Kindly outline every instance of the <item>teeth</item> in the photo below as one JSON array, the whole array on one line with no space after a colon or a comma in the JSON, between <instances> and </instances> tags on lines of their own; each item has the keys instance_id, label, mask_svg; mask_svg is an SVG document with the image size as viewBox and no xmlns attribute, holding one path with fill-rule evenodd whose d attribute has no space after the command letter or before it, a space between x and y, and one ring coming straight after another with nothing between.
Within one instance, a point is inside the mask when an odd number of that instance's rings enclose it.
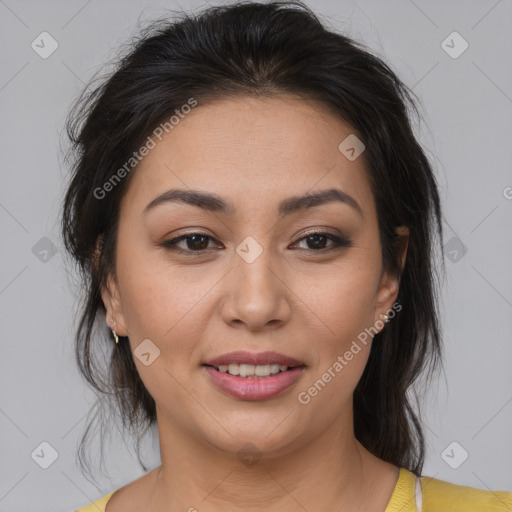
<instances>
[{"instance_id":1,"label":"teeth","mask_svg":"<svg viewBox=\"0 0 512 512\"><path fill-rule=\"evenodd\" d=\"M273 364L262 365L240 364L233 363L228 365L220 365L218 369L221 372L228 373L232 375L247 378L253 378L268 377L286 371L289 367L285 365Z\"/></svg>"},{"instance_id":2,"label":"teeth","mask_svg":"<svg viewBox=\"0 0 512 512\"><path fill-rule=\"evenodd\" d=\"M240 377L245 377L254 376L256 367L253 365L244 364L240 364Z\"/></svg>"},{"instance_id":3,"label":"teeth","mask_svg":"<svg viewBox=\"0 0 512 512\"><path fill-rule=\"evenodd\" d=\"M220 371L225 371L231 374L232 375L236 376L240 374L240 369L238 364L230 364L224 368L226 368L226 370L222 370Z\"/></svg>"}]
</instances>

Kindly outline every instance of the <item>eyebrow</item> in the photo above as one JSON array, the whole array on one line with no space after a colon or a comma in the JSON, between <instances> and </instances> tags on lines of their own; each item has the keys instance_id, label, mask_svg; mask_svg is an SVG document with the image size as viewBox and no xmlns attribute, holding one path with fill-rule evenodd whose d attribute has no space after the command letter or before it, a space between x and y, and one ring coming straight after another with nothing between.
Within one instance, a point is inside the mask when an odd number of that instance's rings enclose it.
<instances>
[{"instance_id":1,"label":"eyebrow","mask_svg":"<svg viewBox=\"0 0 512 512\"><path fill-rule=\"evenodd\" d=\"M223 199L217 195L197 190L171 189L158 196L149 203L143 210L144 215L159 205L166 203L182 203L198 207L206 211L221 213L232 216L235 212L235 208L232 202ZM353 197L339 189L334 188L298 196L293 196L282 201L278 206L278 215L282 218L291 214L324 204L335 202L340 202L349 205L358 212L361 217L363 217L363 212L361 207Z\"/></svg>"}]
</instances>

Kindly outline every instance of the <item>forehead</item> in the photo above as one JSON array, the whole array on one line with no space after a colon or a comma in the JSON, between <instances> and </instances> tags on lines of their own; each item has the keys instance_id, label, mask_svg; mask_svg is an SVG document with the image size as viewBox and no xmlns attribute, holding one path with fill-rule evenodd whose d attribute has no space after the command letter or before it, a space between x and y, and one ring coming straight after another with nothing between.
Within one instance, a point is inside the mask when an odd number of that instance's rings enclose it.
<instances>
[{"instance_id":1,"label":"forehead","mask_svg":"<svg viewBox=\"0 0 512 512\"><path fill-rule=\"evenodd\" d=\"M374 208L363 156L350 161L338 147L343 141L354 134L354 130L322 104L289 96L285 97L257 99L244 97L219 100L192 108L168 133L164 133L136 168L123 202L141 214L149 202L168 189L190 189L210 191L216 195L228 198L235 208L235 213L246 205L254 209L267 208L270 202L281 203L283 198L335 187L352 195L363 209Z\"/></svg>"}]
</instances>

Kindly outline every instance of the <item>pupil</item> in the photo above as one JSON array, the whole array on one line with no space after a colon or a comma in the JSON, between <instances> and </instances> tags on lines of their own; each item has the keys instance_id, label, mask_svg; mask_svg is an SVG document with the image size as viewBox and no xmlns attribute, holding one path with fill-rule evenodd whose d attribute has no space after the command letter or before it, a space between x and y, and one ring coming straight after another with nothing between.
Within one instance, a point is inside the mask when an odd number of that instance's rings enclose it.
<instances>
[{"instance_id":1,"label":"pupil","mask_svg":"<svg viewBox=\"0 0 512 512\"><path fill-rule=\"evenodd\" d=\"M309 240L313 239L314 243L313 241L314 244L318 243L318 239L324 239L324 243L325 242L325 238L323 235L319 234L315 234L308 237L308 241ZM321 246L324 244L320 244ZM319 247L322 248L324 247Z\"/></svg>"},{"instance_id":2,"label":"pupil","mask_svg":"<svg viewBox=\"0 0 512 512\"><path fill-rule=\"evenodd\" d=\"M190 250L191 246L191 245L193 245L195 249L203 249L207 247L207 241L205 245L204 241L208 239L204 236L200 235L193 235L188 238L189 242L192 240L192 244L188 242L187 244ZM193 241L199 239L203 239L203 244L198 244L200 245L198 248L197 242Z\"/></svg>"}]
</instances>

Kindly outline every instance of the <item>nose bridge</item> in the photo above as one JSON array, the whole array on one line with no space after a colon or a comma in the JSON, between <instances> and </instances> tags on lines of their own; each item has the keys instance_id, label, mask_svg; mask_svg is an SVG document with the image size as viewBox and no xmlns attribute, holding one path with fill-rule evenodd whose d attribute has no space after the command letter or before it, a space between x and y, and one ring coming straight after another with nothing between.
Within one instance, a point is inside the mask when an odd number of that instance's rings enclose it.
<instances>
[{"instance_id":1,"label":"nose bridge","mask_svg":"<svg viewBox=\"0 0 512 512\"><path fill-rule=\"evenodd\" d=\"M261 327L270 321L285 320L289 310L286 299L286 287L282 283L283 277L272 257L273 251L259 243L255 238L248 236L236 248L232 263L233 267L226 299L224 312L226 321L231 322L235 320L242 321L252 328Z\"/></svg>"},{"instance_id":2,"label":"nose bridge","mask_svg":"<svg viewBox=\"0 0 512 512\"><path fill-rule=\"evenodd\" d=\"M236 248L236 255L234 255L234 261L237 286L242 291L246 291L250 294L270 294L268 298L276 293L278 287L275 284L276 276L272 269L273 264L272 259L272 251L268 246L264 247L263 242L261 243L251 236L247 236Z\"/></svg>"}]
</instances>

